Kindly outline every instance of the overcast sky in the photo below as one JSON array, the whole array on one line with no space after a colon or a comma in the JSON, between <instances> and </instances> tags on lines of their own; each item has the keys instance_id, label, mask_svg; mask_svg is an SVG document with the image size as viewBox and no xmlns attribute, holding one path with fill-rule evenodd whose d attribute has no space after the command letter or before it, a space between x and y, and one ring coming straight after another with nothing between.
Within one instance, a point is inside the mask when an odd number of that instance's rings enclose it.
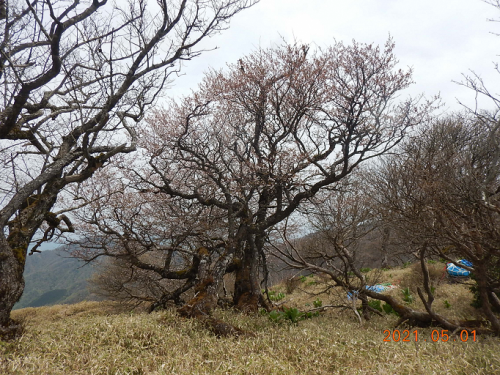
<instances>
[{"instance_id":1,"label":"overcast sky","mask_svg":"<svg viewBox=\"0 0 500 375\"><path fill-rule=\"evenodd\" d=\"M294 40L323 47L331 45L335 39L347 43L354 39L358 42L384 44L390 34L396 43L396 54L402 67L413 66L415 83L406 93L413 96L422 93L429 97L439 93L446 104L446 111L462 108L457 104L457 98L470 105L474 104L474 93L452 82L462 80L462 75L470 69L481 75L492 91L500 85L500 75L494 72L494 62L500 60L500 36L494 36L492 32L500 33L500 23L487 22L492 18L500 18L500 11L480 0L261 0L258 4L234 17L229 28L220 35L209 39L205 44L206 48L217 46L217 50L206 53L188 63L184 70L185 75L176 80L167 95L175 97L189 93L201 81L204 72L211 68L223 68L226 63L232 63L261 46L267 47L280 42L282 36L288 41ZM43 244L42 249L50 248L57 245Z\"/></svg>"},{"instance_id":2,"label":"overcast sky","mask_svg":"<svg viewBox=\"0 0 500 375\"><path fill-rule=\"evenodd\" d=\"M216 51L208 52L190 62L184 70L186 75L177 79L168 95L176 96L186 94L201 81L203 74L209 67L222 68L228 62L233 63L260 46L267 47L280 42L281 35L288 41L296 40L301 43L308 43L322 47L330 46L334 40L350 43L353 39L362 43L374 43L383 45L390 34L396 43L395 53L400 62L400 67L413 66L415 84L404 93L413 96L423 92L428 97L440 93L448 110L458 109L457 98L473 106L474 93L452 82L462 80L462 74L472 70L481 75L492 91L499 86L500 75L494 72L494 62L499 60L500 48L500 36L494 36L492 32L500 33L500 23L488 22L490 18L500 18L500 10L479 0L261 0L258 4L234 17L229 28L219 36L211 38L205 45L219 47Z\"/></svg>"}]
</instances>

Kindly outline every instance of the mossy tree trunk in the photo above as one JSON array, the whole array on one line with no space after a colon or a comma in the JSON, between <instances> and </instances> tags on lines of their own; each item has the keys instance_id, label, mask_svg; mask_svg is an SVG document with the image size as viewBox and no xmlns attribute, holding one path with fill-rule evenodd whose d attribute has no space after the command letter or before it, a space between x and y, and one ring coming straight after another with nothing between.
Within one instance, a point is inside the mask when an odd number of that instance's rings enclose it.
<instances>
[{"instance_id":1,"label":"mossy tree trunk","mask_svg":"<svg viewBox=\"0 0 500 375\"><path fill-rule=\"evenodd\" d=\"M198 278L199 281L195 287L195 296L181 308L178 311L181 316L188 318L195 318L199 320L211 331L218 336L254 336L254 334L234 326L212 316L211 314L217 305L219 298L218 292L223 282L223 278L229 266L233 260L233 252L227 249L225 253L221 256L213 267L210 267L208 253L203 254L200 264Z\"/></svg>"},{"instance_id":2,"label":"mossy tree trunk","mask_svg":"<svg viewBox=\"0 0 500 375\"><path fill-rule=\"evenodd\" d=\"M24 289L24 282L23 275L25 260L27 245L24 249L20 247L14 249L10 246L5 237L0 238L0 333L11 325L10 313L15 303L20 299Z\"/></svg>"},{"instance_id":3,"label":"mossy tree trunk","mask_svg":"<svg viewBox=\"0 0 500 375\"><path fill-rule=\"evenodd\" d=\"M24 203L20 204L21 208L16 213L14 219L7 221L5 215L1 223L2 227L8 227L8 233L7 238L4 232L0 234L0 333L6 333L15 326L10 318L10 313L14 305L21 297L24 290L24 280L23 276L26 258L29 245L37 230L45 220L52 221L54 215L50 211L54 204L57 198L57 193L60 188L57 182L47 184L41 194L35 195L29 198Z\"/></svg>"},{"instance_id":4,"label":"mossy tree trunk","mask_svg":"<svg viewBox=\"0 0 500 375\"><path fill-rule=\"evenodd\" d=\"M198 281L195 287L195 296L183 306L178 311L181 316L198 318L210 315L212 311L217 305L219 297L218 292L223 282L223 278L226 272L228 265L232 260L232 252L227 252L219 258L214 267L210 267L208 250L206 253L198 253L201 259L198 269Z\"/></svg>"},{"instance_id":5,"label":"mossy tree trunk","mask_svg":"<svg viewBox=\"0 0 500 375\"><path fill-rule=\"evenodd\" d=\"M242 258L238 268L235 274L235 280L233 300L234 304L240 311L247 312L256 312L258 308L259 299L261 295L259 285L258 255L254 244L247 244L243 250Z\"/></svg>"},{"instance_id":6,"label":"mossy tree trunk","mask_svg":"<svg viewBox=\"0 0 500 375\"><path fill-rule=\"evenodd\" d=\"M260 305L269 310L268 302L264 299L260 286L259 257L264 245L264 235L256 235L254 236L249 236L247 243L242 252L236 272L233 301L237 309L243 312L257 312Z\"/></svg>"}]
</instances>

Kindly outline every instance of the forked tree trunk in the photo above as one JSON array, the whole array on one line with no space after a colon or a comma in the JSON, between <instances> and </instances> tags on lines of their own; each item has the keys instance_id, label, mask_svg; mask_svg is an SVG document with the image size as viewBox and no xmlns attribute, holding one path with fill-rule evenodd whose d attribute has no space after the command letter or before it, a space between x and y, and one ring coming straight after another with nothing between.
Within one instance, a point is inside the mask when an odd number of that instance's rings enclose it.
<instances>
[{"instance_id":1,"label":"forked tree trunk","mask_svg":"<svg viewBox=\"0 0 500 375\"><path fill-rule=\"evenodd\" d=\"M259 286L259 281L258 277L259 273L259 268L258 255L255 246L249 245L245 247L241 261L235 275L235 280L233 300L234 304L238 310L249 313L249 312L258 312L259 301L262 295Z\"/></svg>"},{"instance_id":2,"label":"forked tree trunk","mask_svg":"<svg viewBox=\"0 0 500 375\"><path fill-rule=\"evenodd\" d=\"M270 312L271 307L265 299L261 291L260 285L259 262L259 255L261 254L264 244L264 235L261 236L257 235L250 238L243 252L241 260L236 272L233 300L234 304L238 310L247 313L257 312L259 307L263 307Z\"/></svg>"},{"instance_id":3,"label":"forked tree trunk","mask_svg":"<svg viewBox=\"0 0 500 375\"><path fill-rule=\"evenodd\" d=\"M213 270L209 271L208 257L204 256L200 262L199 275L199 281L195 288L196 293L194 297L182 307L178 311L181 316L189 318L195 318L203 322L208 329L218 336L254 336L254 334L224 322L211 316L211 312L216 307L219 298L218 293L219 288L222 284L226 269L233 256L228 256L224 257L218 261Z\"/></svg>"},{"instance_id":4,"label":"forked tree trunk","mask_svg":"<svg viewBox=\"0 0 500 375\"><path fill-rule=\"evenodd\" d=\"M210 267L207 248L200 248L198 254L201 258L198 270L198 281L195 287L195 296L183 306L178 311L181 316L188 317L195 317L197 318L210 315L211 311L216 307L219 297L218 292L222 284L226 269L232 259L231 255L222 256L211 270Z\"/></svg>"}]
</instances>

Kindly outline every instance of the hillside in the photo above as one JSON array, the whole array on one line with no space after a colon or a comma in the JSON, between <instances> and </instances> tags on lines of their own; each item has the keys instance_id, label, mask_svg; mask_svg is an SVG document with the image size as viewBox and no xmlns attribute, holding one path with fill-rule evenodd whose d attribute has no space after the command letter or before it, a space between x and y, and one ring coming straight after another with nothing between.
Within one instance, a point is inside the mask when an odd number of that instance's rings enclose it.
<instances>
[{"instance_id":1,"label":"hillside","mask_svg":"<svg viewBox=\"0 0 500 375\"><path fill-rule=\"evenodd\" d=\"M87 266L77 259L69 257L69 254L61 248L53 250L47 250L27 257L24 275L25 281L25 289L22 297L18 303L14 306L14 309L19 309L27 307L36 307L57 304L67 304L80 302L89 299L96 299L87 291L87 280L90 278L94 271L91 266Z\"/></svg>"},{"instance_id":2,"label":"hillside","mask_svg":"<svg viewBox=\"0 0 500 375\"><path fill-rule=\"evenodd\" d=\"M0 344L0 373L5 374L190 374L287 374L494 374L500 367L500 340L494 337L480 336L462 341L460 336L452 336L444 342L442 329L399 327L402 338L397 342L392 338L397 332L393 329L398 318L393 315L375 316L361 326L350 309L328 308L318 316L293 324L286 321L274 323L268 314L245 315L229 310L216 310L214 316L254 333L256 337L216 337L196 320L180 318L174 310L159 311L148 314L109 302L84 302L80 304L21 309L13 313L14 319L25 319L25 333L18 341ZM323 280L318 277L303 277L293 291L284 283L273 288L275 296L282 299L278 302L304 311L319 305L335 305L346 302L345 291L334 288L325 293ZM466 316L473 317L475 310L469 306L472 296L465 285L442 282L436 289L436 305L442 311L448 308L442 302L447 299L449 305L460 308ZM414 267L393 269L379 273L370 270L366 276L395 283L398 287L389 292L397 296L401 295L401 285L414 282ZM410 333L408 342L402 341L405 329ZM421 303L414 301L411 307L421 309Z\"/></svg>"},{"instance_id":3,"label":"hillside","mask_svg":"<svg viewBox=\"0 0 500 375\"><path fill-rule=\"evenodd\" d=\"M46 250L27 257L24 275L25 281L25 289L22 297L13 309L19 309L27 307L37 307L58 304L68 304L80 302L86 300L100 300L87 290L87 281L92 275L95 269L92 265L87 265L75 258L71 258L67 252L61 247L53 250ZM363 241L357 250L358 256L359 267L380 267L382 256L379 249L379 232L374 232ZM269 281L269 285L273 285L289 277L298 274L297 270L287 270L286 264L271 256L269 262L269 268L272 272ZM299 241L316 242L318 235L313 233L303 237Z\"/></svg>"}]
</instances>

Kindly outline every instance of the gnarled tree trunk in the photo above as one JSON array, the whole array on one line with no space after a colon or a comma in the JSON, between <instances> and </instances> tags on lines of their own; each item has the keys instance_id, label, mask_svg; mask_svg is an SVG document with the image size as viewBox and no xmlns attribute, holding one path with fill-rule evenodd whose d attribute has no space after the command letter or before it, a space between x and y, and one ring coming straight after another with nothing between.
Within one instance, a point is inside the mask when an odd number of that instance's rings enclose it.
<instances>
[{"instance_id":1,"label":"gnarled tree trunk","mask_svg":"<svg viewBox=\"0 0 500 375\"><path fill-rule=\"evenodd\" d=\"M270 306L264 298L260 288L259 261L259 256L263 249L264 243L264 236L256 235L255 237L251 236L247 242L247 246L243 249L242 256L238 263L239 263L236 273L233 301L237 309L243 312L257 312L260 305L270 311Z\"/></svg>"},{"instance_id":2,"label":"gnarled tree trunk","mask_svg":"<svg viewBox=\"0 0 500 375\"><path fill-rule=\"evenodd\" d=\"M241 261L239 262L239 266L236 272L233 300L235 307L243 312L255 312L258 310L259 300L261 296L258 277L259 273L258 260L258 255L255 247L249 244L244 248Z\"/></svg>"},{"instance_id":3,"label":"gnarled tree trunk","mask_svg":"<svg viewBox=\"0 0 500 375\"><path fill-rule=\"evenodd\" d=\"M211 271L209 268L208 259L208 252L205 254L199 253L202 258L200 262L198 282L195 288L196 293L194 297L182 307L178 311L181 316L189 318L196 318L203 322L208 329L218 336L254 336L254 334L241 329L224 322L211 316L211 312L217 305L219 297L218 293L228 266L232 260L232 254L227 254L219 259Z\"/></svg>"},{"instance_id":4,"label":"gnarled tree trunk","mask_svg":"<svg viewBox=\"0 0 500 375\"><path fill-rule=\"evenodd\" d=\"M61 220L50 212L57 198L57 193L60 187L57 182L53 182L46 185L42 193L31 197L21 203L21 207L17 212L16 217L10 221L8 215L2 215L7 219L0 223L3 228L8 227L10 232L6 238L4 233L0 234L0 334L10 336L12 330L17 328L10 318L10 313L14 305L21 297L24 290L24 280L23 276L28 247L36 231L41 225L43 221L47 221L51 227L55 229Z\"/></svg>"},{"instance_id":5,"label":"gnarled tree trunk","mask_svg":"<svg viewBox=\"0 0 500 375\"><path fill-rule=\"evenodd\" d=\"M197 318L210 315L211 311L216 307L219 297L218 292L222 284L226 269L232 258L232 254L226 254L220 257L212 270L209 263L209 254L207 248L200 248L198 254L200 257L200 263L198 269L198 281L195 287L195 296L183 306L178 311L181 316L188 317L195 317Z\"/></svg>"},{"instance_id":6,"label":"gnarled tree trunk","mask_svg":"<svg viewBox=\"0 0 500 375\"><path fill-rule=\"evenodd\" d=\"M24 281L23 274L27 250L27 245L13 248L8 243L6 238L2 236L0 239L0 336L8 335L11 330L17 328L10 318L10 313L15 303L20 299L24 289Z\"/></svg>"}]
</instances>

